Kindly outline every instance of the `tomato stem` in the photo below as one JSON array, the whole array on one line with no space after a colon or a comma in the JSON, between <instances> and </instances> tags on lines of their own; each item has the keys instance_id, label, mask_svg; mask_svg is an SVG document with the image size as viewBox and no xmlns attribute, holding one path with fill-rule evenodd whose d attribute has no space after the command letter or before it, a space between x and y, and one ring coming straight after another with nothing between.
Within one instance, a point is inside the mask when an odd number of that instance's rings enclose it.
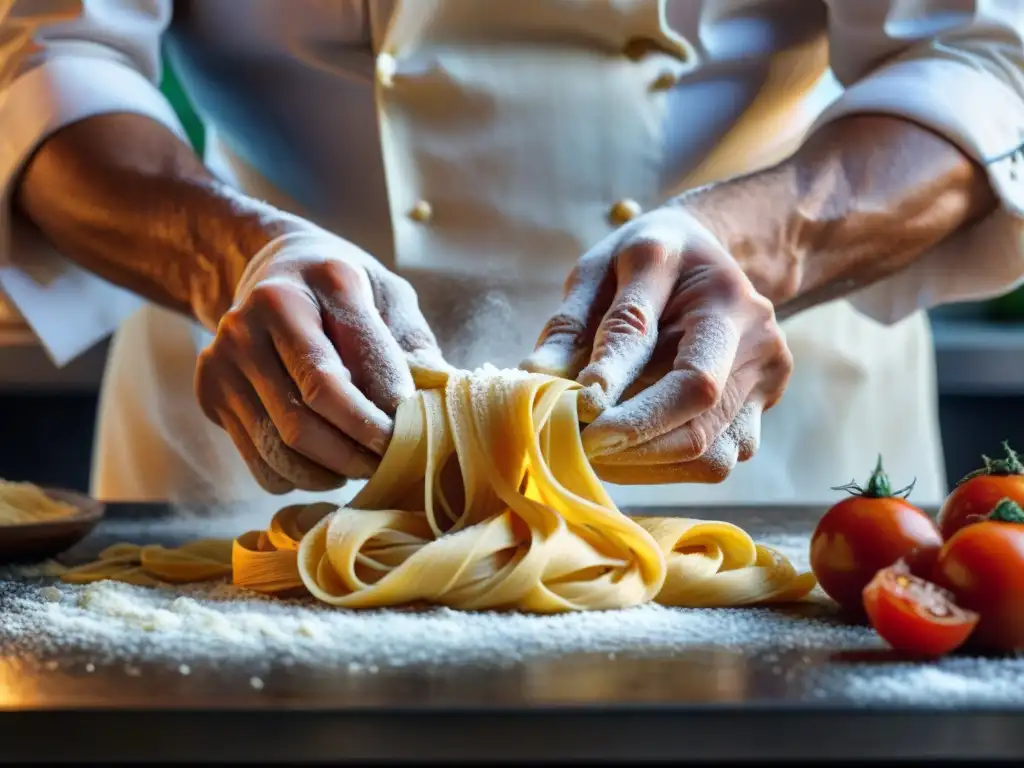
<instances>
[{"instance_id":1,"label":"tomato stem","mask_svg":"<svg viewBox=\"0 0 1024 768\"><path fill-rule=\"evenodd\" d=\"M848 492L852 495L870 498L888 498L893 497L906 499L916 484L916 478L906 487L894 491L889 478L883 467L883 461L880 453L875 467L866 486L862 489L854 479L848 484L832 488L832 490Z\"/></svg>"},{"instance_id":2,"label":"tomato stem","mask_svg":"<svg viewBox=\"0 0 1024 768\"><path fill-rule=\"evenodd\" d=\"M968 473L959 481L958 485L962 484L975 477L982 476L997 476L1024 475L1024 465L1021 461L1017 452L1013 450L1008 441L1004 440L1002 446L1006 455L1003 459L992 459L986 455L982 454L983 467Z\"/></svg>"},{"instance_id":3,"label":"tomato stem","mask_svg":"<svg viewBox=\"0 0 1024 768\"><path fill-rule=\"evenodd\" d=\"M1024 509L1014 501L1008 498L1003 498L997 503L989 514L986 519L990 521L1010 523L1024 523Z\"/></svg>"}]
</instances>

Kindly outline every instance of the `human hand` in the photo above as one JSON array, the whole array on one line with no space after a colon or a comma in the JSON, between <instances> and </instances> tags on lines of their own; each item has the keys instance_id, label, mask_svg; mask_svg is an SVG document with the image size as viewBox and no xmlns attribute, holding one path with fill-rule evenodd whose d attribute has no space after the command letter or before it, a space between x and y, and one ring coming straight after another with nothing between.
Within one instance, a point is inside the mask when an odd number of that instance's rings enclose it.
<instances>
[{"instance_id":1,"label":"human hand","mask_svg":"<svg viewBox=\"0 0 1024 768\"><path fill-rule=\"evenodd\" d=\"M721 482L737 464L752 457L758 449L762 412L779 401L792 371L792 357L777 321L772 303L758 293L740 267L709 230L681 205L672 204L643 215L615 232L584 255L567 279L564 302L546 324L534 353L522 364L528 370L575 379L585 387L579 398L581 418L591 423L581 433L585 449L600 477L615 483Z\"/></svg>"},{"instance_id":2,"label":"human hand","mask_svg":"<svg viewBox=\"0 0 1024 768\"><path fill-rule=\"evenodd\" d=\"M195 379L196 396L206 416L226 430L258 482L267 491L278 494L296 489L323 490L340 487L347 479L371 476L389 441L398 404L415 391L409 362L429 367L446 367L434 336L421 313L414 289L356 246L313 227L276 238L251 260L238 284L233 305L220 320L213 343L200 354Z\"/></svg>"}]
</instances>

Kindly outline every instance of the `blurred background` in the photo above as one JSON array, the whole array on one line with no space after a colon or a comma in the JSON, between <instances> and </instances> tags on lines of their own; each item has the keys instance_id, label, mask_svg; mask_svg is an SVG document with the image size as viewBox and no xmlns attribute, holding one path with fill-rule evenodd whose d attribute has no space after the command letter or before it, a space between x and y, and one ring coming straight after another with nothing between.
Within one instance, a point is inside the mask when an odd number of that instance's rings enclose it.
<instances>
[{"instance_id":1,"label":"blurred background","mask_svg":"<svg viewBox=\"0 0 1024 768\"><path fill-rule=\"evenodd\" d=\"M978 465L980 453L999 454L1002 439L1024 448L1024 287L990 302L945 307L932 313L940 402L940 417L948 477L951 483ZM3 302L0 294L0 434L18 437L0 442L0 478L28 481L86 491L88 486L98 389L106 357L106 344L100 345L64 369L55 369L23 323ZM173 72L165 61L163 91L175 106L196 150L203 151L203 128L184 95Z\"/></svg>"}]
</instances>

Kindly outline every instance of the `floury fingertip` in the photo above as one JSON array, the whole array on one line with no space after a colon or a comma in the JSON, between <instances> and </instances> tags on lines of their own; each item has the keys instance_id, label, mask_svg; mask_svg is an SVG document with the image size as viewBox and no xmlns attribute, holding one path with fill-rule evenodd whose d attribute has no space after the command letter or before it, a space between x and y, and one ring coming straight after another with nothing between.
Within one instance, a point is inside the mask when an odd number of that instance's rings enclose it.
<instances>
[{"instance_id":1,"label":"floury fingertip","mask_svg":"<svg viewBox=\"0 0 1024 768\"><path fill-rule=\"evenodd\" d=\"M543 374L558 377L565 377L569 375L575 354L573 349L566 345L550 343L545 343L528 356L520 365L522 369L532 373Z\"/></svg>"},{"instance_id":2,"label":"floury fingertip","mask_svg":"<svg viewBox=\"0 0 1024 768\"><path fill-rule=\"evenodd\" d=\"M582 421L589 424L597 419L611 404L604 388L598 383L593 383L588 385L584 385L578 396L578 412Z\"/></svg>"}]
</instances>

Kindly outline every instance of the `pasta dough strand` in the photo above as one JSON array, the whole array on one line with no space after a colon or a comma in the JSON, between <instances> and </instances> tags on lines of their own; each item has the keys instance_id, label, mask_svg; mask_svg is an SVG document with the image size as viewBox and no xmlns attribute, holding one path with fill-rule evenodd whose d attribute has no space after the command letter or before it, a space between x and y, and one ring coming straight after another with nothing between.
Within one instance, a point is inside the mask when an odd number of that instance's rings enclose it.
<instances>
[{"instance_id":1,"label":"pasta dough strand","mask_svg":"<svg viewBox=\"0 0 1024 768\"><path fill-rule=\"evenodd\" d=\"M175 550L117 544L96 562L70 571L64 578L79 582L105 578L182 582L233 575L234 584L268 594L308 594L327 604L347 608L375 608L425 602L465 610L504 609L542 613L622 608L650 602L689 607L734 606L800 600L816 586L812 573L799 573L781 553L754 542L746 532L731 523L683 518L628 517L618 510L585 456L579 430L576 382L543 375L486 368L472 372L417 372L418 392L398 407L393 438L378 470L346 508L324 503L286 507L275 515L266 531L249 531L231 542L197 542Z\"/></svg>"}]
</instances>

